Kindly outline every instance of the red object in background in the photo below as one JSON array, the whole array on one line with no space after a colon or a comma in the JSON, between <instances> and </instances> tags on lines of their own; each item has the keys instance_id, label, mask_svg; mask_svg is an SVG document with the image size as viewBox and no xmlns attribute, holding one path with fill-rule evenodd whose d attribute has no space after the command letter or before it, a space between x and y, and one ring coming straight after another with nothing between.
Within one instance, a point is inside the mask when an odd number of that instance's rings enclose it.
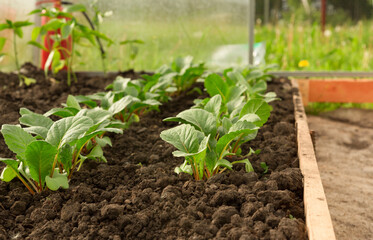
<instances>
[{"instance_id":1,"label":"red object in background","mask_svg":"<svg viewBox=\"0 0 373 240\"><path fill-rule=\"evenodd\" d=\"M44 69L46 61L47 61L49 54L52 47L54 43L54 40L50 37L56 33L53 31L48 31L44 39L44 47L50 51L41 50L41 68ZM72 40L70 36L66 39L61 41L61 47L66 49L70 52L71 52L72 46ZM60 10L62 10L61 1L59 0L49 0L45 1L40 1L35 4L39 5L43 3L54 3L54 7ZM61 56L61 60L64 59L68 58L69 54L68 52L64 51L60 51ZM41 25L42 25L46 24L49 20L49 18L45 16L41 16ZM65 65L63 69L67 71L67 66ZM51 69L51 66L48 68ZM65 19L69 20L68 18Z\"/></svg>"},{"instance_id":2,"label":"red object in background","mask_svg":"<svg viewBox=\"0 0 373 240\"><path fill-rule=\"evenodd\" d=\"M327 2L326 0L322 0L321 5L321 29L323 34L325 32L326 18L326 10L327 6L326 2Z\"/></svg>"}]
</instances>

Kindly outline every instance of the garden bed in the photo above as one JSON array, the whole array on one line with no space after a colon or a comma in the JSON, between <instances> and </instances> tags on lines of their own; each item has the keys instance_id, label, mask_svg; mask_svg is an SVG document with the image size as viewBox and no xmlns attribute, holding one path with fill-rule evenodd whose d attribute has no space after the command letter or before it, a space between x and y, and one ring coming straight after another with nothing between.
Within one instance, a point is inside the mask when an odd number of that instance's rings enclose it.
<instances>
[{"instance_id":1,"label":"garden bed","mask_svg":"<svg viewBox=\"0 0 373 240\"><path fill-rule=\"evenodd\" d=\"M207 181L195 181L191 175L174 173L174 168L182 163L184 159L172 157L173 147L160 139L160 132L175 125L175 123L161 122L164 118L173 116L193 105L193 100L199 96L196 92L190 95L184 94L163 105L160 112L152 112L143 117L140 122L133 125L121 135L112 135L113 147L104 149L108 163L87 162L82 169L73 176L68 190L48 191L41 194L31 195L20 181L15 180L10 183L0 182L0 239L62 239L66 238L81 239L209 239L213 238L230 239L307 239L303 199L303 179L299 166L291 82L285 79L276 79L268 85L268 91L275 91L282 100L271 103L273 110L268 121L260 130L256 139L243 146L243 151L249 152L249 147L262 150L260 155L249 157L256 172L246 173L243 166L237 165L234 170L214 176ZM17 123L19 108L24 107L36 112L43 113L65 102L68 94L85 94L97 92L113 81L115 77L80 79L79 83L69 88L62 83L43 80L43 73L29 66L39 84L19 88L17 75L6 75L5 83L8 87L0 91L0 125L7 123ZM1 137L0 142L0 157L13 157ZM263 161L269 166L269 170L265 175L260 165ZM133 77L138 75L131 72L123 75Z\"/></svg>"}]
</instances>

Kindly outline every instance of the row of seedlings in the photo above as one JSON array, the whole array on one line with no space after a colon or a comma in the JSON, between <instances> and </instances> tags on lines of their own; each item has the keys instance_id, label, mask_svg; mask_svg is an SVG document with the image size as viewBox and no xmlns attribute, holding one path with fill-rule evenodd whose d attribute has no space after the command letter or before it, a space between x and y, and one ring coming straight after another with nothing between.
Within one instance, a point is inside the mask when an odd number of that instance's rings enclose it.
<instances>
[{"instance_id":1,"label":"row of seedlings","mask_svg":"<svg viewBox=\"0 0 373 240\"><path fill-rule=\"evenodd\" d=\"M153 110L158 110L159 105L163 102L170 100L172 93L176 91L182 91L192 85L203 73L205 69L203 64L193 64L190 57L178 59L169 66L163 66L153 76L143 75L144 79L132 80L118 76L106 89L108 91L85 96L75 96L69 95L66 102L62 108L54 108L44 114L39 114L24 108L20 109L19 125L4 124L1 129L5 142L10 150L16 154L16 159L8 158L0 158L6 165L1 174L0 179L7 183L17 177L32 194L41 192L46 189L55 190L69 187L69 182L74 171L78 171L86 159L93 159L106 162L103 152L103 147L112 145L109 137L105 136L106 132L123 133L123 129L127 129L132 122L137 122L142 115ZM58 121L54 121L49 117L53 115L59 117ZM180 81L186 85L181 86Z\"/></svg>"},{"instance_id":2,"label":"row of seedlings","mask_svg":"<svg viewBox=\"0 0 373 240\"><path fill-rule=\"evenodd\" d=\"M179 113L176 117L165 118L164 121L175 121L180 123L180 125L162 132L160 136L163 140L173 145L178 150L173 152L174 157L185 157L184 163L175 169L176 173L184 172L193 175L196 180L207 179L216 174L232 168L233 164L244 163L247 172L254 171L253 167L247 157L254 153L258 154L260 150L255 151L250 148L250 152L244 154L241 149L241 145L255 138L259 129L268 120L272 108L268 103L277 99L275 92L270 92L266 93L267 87L267 81L272 78L264 72L268 69L260 70L254 67L242 70L225 69L223 76L216 74L209 74L204 80L204 88L211 97L201 100L199 99L195 100L195 106ZM231 156L236 156L242 160L230 161Z\"/></svg>"}]
</instances>

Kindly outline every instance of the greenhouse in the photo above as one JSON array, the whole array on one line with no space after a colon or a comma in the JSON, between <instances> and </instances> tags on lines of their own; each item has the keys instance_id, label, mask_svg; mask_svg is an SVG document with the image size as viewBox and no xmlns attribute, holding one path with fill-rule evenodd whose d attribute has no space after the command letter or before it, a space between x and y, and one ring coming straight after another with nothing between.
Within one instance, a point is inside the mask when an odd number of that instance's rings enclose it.
<instances>
[{"instance_id":1,"label":"greenhouse","mask_svg":"<svg viewBox=\"0 0 373 240\"><path fill-rule=\"evenodd\" d=\"M0 0L0 239L295 239L327 240L340 239L373 239L373 70L373 1L321 0L160 0L156 1L144 0Z\"/></svg>"}]
</instances>

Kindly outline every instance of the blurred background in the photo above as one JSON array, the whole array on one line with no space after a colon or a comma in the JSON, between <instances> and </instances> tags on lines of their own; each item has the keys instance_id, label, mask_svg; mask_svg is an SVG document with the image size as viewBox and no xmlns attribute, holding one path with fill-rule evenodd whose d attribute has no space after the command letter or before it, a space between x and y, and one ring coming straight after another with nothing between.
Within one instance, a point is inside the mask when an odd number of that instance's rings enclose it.
<instances>
[{"instance_id":1,"label":"blurred background","mask_svg":"<svg viewBox=\"0 0 373 240\"><path fill-rule=\"evenodd\" d=\"M101 11L104 17L100 26L100 30L114 40L116 44L106 47L108 59L107 64L108 70L115 71L133 68L137 70L154 70L178 56L192 55L198 61L206 61L213 69L231 64L240 65L247 65L248 37L248 0L126 0L108 0L102 1L76 0L71 2L86 4L89 16L93 16L94 9ZM321 0L261 0L256 2L255 51L257 64L278 64L282 70L373 70L373 0L352 1L348 0L327 0L326 11L326 24L325 31L321 32ZM0 23L6 19L35 21L35 16L26 14L35 8L36 0L0 0ZM77 49L82 55L75 60L75 70L102 71L98 50L82 43ZM26 44L30 39L32 26L26 28L23 39L19 40L20 63L33 60L33 47ZM0 71L14 70L12 55L11 32L1 31L0 36L9 38L3 50L7 54L0 63ZM142 43L119 45L120 41L141 39ZM77 14L82 23L84 19ZM52 6L45 3L43 6Z\"/></svg>"}]
</instances>

